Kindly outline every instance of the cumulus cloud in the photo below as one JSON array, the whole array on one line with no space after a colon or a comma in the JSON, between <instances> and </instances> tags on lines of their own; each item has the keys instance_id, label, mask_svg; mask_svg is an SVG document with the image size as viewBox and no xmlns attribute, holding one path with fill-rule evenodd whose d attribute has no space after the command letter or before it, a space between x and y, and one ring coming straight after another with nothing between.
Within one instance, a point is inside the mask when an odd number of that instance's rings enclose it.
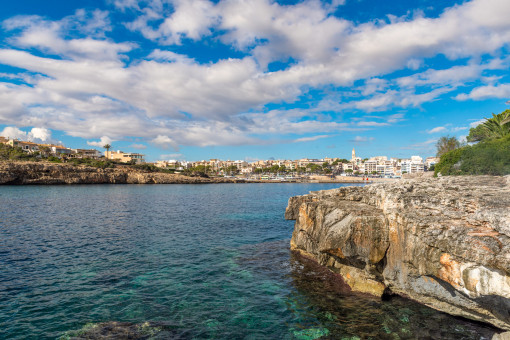
<instances>
[{"instance_id":1,"label":"cumulus cloud","mask_svg":"<svg viewBox=\"0 0 510 340\"><path fill-rule=\"evenodd\" d=\"M135 17L126 25L132 30L157 43L157 47L141 56L133 42L113 41L109 36L112 26L108 12L79 10L71 16L54 21L38 16L18 16L4 21L2 26L11 36L0 48L0 63L24 70L23 81L0 82L0 124L23 126L44 126L90 140L89 145L103 147L107 135L110 141L136 137L160 147L177 149L179 145L237 145L261 143L267 136L297 134L304 135L363 130L394 124L404 119L398 115L379 119L345 120L341 115L319 116L318 111L328 108L332 111L384 112L393 108L412 108L437 99L484 75L487 83L457 97L457 100L510 97L509 84L497 84L498 78L485 73L508 70L508 60L500 56L510 40L510 24L506 14L510 12L510 1L475 0L447 9L438 17L428 18L419 13L412 17L393 18L389 21L351 22L331 14L342 1L335 1L330 5L315 1L305 1L289 6L266 0L243 1L171 0L110 0L114 7ZM234 58L225 58L204 63L178 52L174 47L187 41L197 41L206 37L215 43L222 43L240 53ZM325 92L323 101L303 110L268 109L269 105L293 104L314 89ZM426 69L425 58L445 55L448 60L444 69ZM269 72L268 65L276 61L291 61L280 70ZM398 78L384 76L403 69L410 75ZM336 95L328 95L327 88L339 89ZM450 62L461 60L463 65L452 66Z\"/></svg>"},{"instance_id":2,"label":"cumulus cloud","mask_svg":"<svg viewBox=\"0 0 510 340\"><path fill-rule=\"evenodd\" d=\"M102 148L107 144L112 145L113 141L112 139L106 136L102 136L99 141L87 141L87 145L93 146L97 147Z\"/></svg>"},{"instance_id":3,"label":"cumulus cloud","mask_svg":"<svg viewBox=\"0 0 510 340\"><path fill-rule=\"evenodd\" d=\"M43 128L33 127L30 131L26 132L16 127L12 126L7 126L0 132L0 136L6 137L12 139L17 139L27 141L31 141L41 143L51 143L56 142L52 138L52 133L49 129Z\"/></svg>"},{"instance_id":4,"label":"cumulus cloud","mask_svg":"<svg viewBox=\"0 0 510 340\"><path fill-rule=\"evenodd\" d=\"M167 136L161 135L159 135L151 141L152 143L161 148L164 149L172 148L177 151L178 150L178 146L176 142L174 140Z\"/></svg>"},{"instance_id":5,"label":"cumulus cloud","mask_svg":"<svg viewBox=\"0 0 510 340\"><path fill-rule=\"evenodd\" d=\"M466 94L460 94L455 97L458 100L462 101L470 99L475 100L481 100L489 98L510 98L510 84L501 84L499 85L490 85L478 87L474 88L470 93Z\"/></svg>"}]
</instances>

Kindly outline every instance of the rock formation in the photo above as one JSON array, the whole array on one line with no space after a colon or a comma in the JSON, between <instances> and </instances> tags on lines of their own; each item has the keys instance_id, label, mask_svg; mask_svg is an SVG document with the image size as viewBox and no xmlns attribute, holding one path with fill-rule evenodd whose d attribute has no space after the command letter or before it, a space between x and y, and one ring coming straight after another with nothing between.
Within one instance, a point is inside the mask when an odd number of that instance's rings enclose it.
<instances>
[{"instance_id":1,"label":"rock formation","mask_svg":"<svg viewBox=\"0 0 510 340\"><path fill-rule=\"evenodd\" d=\"M236 182L239 180L224 178L213 178L191 177L180 175L166 173L148 172L125 167L108 168L104 169L87 166L76 166L69 164L65 164L41 162L0 162L0 185L3 184L179 184L212 183L227 183Z\"/></svg>"},{"instance_id":2,"label":"rock formation","mask_svg":"<svg viewBox=\"0 0 510 340\"><path fill-rule=\"evenodd\" d=\"M285 217L296 221L291 243L291 247L341 275L352 290L383 296L394 294L405 296L447 313L489 323L503 329L510 329L510 176L502 177L479 176L465 177L421 178L388 183L375 184L363 187L347 187L325 191L313 192L308 195L290 198Z\"/></svg>"}]
</instances>

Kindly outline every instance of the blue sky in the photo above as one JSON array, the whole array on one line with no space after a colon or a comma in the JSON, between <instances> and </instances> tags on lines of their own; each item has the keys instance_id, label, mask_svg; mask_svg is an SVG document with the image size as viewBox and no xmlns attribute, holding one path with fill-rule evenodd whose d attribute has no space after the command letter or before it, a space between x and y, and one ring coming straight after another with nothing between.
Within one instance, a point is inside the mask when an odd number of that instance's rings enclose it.
<instances>
[{"instance_id":1,"label":"blue sky","mask_svg":"<svg viewBox=\"0 0 510 340\"><path fill-rule=\"evenodd\" d=\"M291 1L247 0L103 0L59 1L20 0L0 4L0 135L47 142L61 142L70 147L99 148L109 142L116 149L147 154L147 160L169 159L196 160L212 158L243 159L349 157L353 146L361 157L384 155L403 158L413 155L432 156L435 152L435 141L445 134L462 138L483 118L507 109L510 96L509 62L510 22L510 2L506 0L484 0L462 1L430 0L387 1L373 0Z\"/></svg>"}]
</instances>

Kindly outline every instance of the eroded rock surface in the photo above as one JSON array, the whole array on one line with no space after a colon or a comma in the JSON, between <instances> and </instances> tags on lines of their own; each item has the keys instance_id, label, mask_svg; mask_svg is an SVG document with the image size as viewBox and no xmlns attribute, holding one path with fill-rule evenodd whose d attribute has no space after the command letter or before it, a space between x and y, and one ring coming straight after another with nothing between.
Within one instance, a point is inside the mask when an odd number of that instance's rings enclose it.
<instances>
[{"instance_id":1,"label":"eroded rock surface","mask_svg":"<svg viewBox=\"0 0 510 340\"><path fill-rule=\"evenodd\" d=\"M478 176L468 177L421 178L361 187L346 187L290 198L285 217L296 220L291 247L341 275L353 290L382 296L393 293L408 297L444 312L490 323L504 329L510 329L510 176L502 177Z\"/></svg>"},{"instance_id":2,"label":"eroded rock surface","mask_svg":"<svg viewBox=\"0 0 510 340\"><path fill-rule=\"evenodd\" d=\"M178 184L213 183L236 182L236 179L191 177L176 174L147 172L126 167L108 168L104 169L87 166L76 166L69 164L60 164L41 162L0 162L0 185L3 184Z\"/></svg>"}]
</instances>

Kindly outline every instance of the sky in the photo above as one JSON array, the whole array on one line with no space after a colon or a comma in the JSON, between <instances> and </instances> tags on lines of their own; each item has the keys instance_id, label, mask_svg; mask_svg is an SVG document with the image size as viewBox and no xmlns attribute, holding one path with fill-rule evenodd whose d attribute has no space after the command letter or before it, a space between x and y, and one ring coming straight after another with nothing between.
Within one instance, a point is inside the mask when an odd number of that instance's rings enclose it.
<instances>
[{"instance_id":1,"label":"sky","mask_svg":"<svg viewBox=\"0 0 510 340\"><path fill-rule=\"evenodd\" d=\"M510 38L510 0L449 1L445 0L331 0L327 1L215 0L19 0L0 3L0 136L50 143L60 143L73 148L101 148L108 143L116 150L144 153L148 161L174 159L191 161L213 158L237 160L321 158L328 157L350 158L352 148L360 158L384 155L390 157L435 156L437 138L447 135L464 139L470 129L485 118L510 108L509 46Z\"/></svg>"}]
</instances>

